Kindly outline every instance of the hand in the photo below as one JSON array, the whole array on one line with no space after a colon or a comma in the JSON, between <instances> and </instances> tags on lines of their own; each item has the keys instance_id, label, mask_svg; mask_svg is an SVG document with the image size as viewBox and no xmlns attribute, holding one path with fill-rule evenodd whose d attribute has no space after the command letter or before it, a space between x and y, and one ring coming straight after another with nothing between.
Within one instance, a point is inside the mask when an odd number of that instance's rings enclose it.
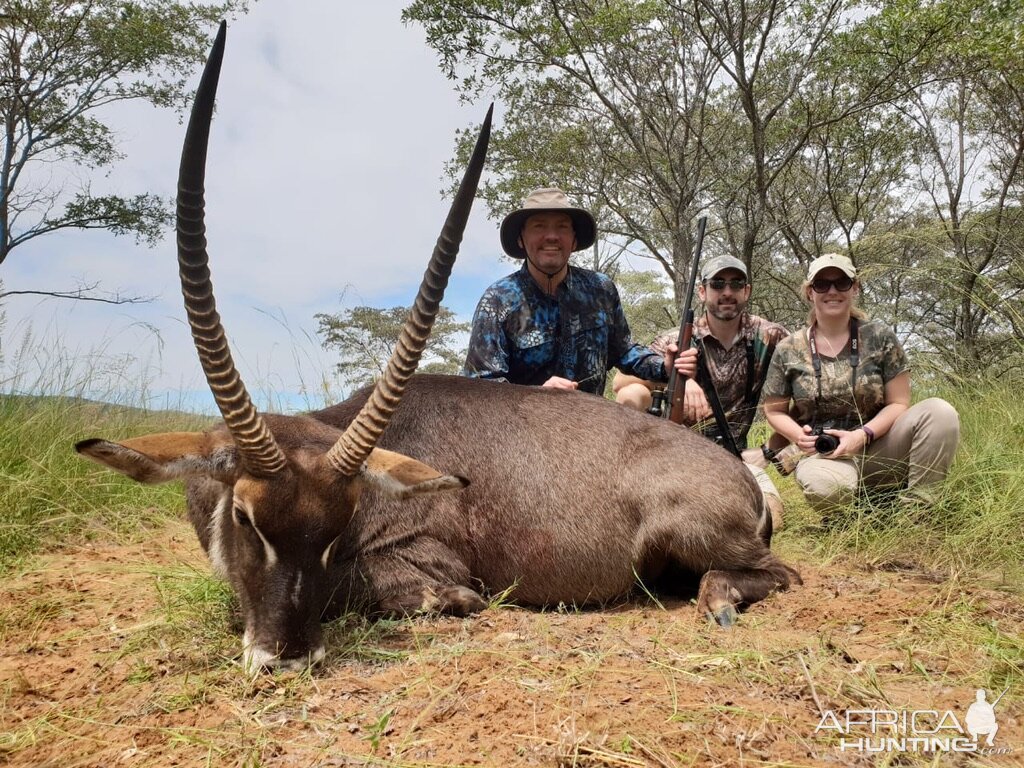
<instances>
[{"instance_id":1,"label":"hand","mask_svg":"<svg viewBox=\"0 0 1024 768\"><path fill-rule=\"evenodd\" d=\"M692 424L709 417L712 413L705 394L702 389L693 378L688 378L685 383L684 393L683 416L684 422Z\"/></svg>"},{"instance_id":2,"label":"hand","mask_svg":"<svg viewBox=\"0 0 1024 768\"><path fill-rule=\"evenodd\" d=\"M575 390L579 387L576 382L557 376L553 376L543 383L542 387L569 390Z\"/></svg>"},{"instance_id":3,"label":"hand","mask_svg":"<svg viewBox=\"0 0 1024 768\"><path fill-rule=\"evenodd\" d=\"M677 373L688 378L694 378L697 368L697 349L692 347L679 354L676 342L670 342L667 347L667 355L665 358L665 368L666 376L670 375L673 366Z\"/></svg>"},{"instance_id":4,"label":"hand","mask_svg":"<svg viewBox=\"0 0 1024 768\"><path fill-rule=\"evenodd\" d=\"M798 437L793 443L806 455L813 455L817 453L814 446L818 436L811 434L812 430L811 425L803 425L802 430L803 434Z\"/></svg>"},{"instance_id":5,"label":"hand","mask_svg":"<svg viewBox=\"0 0 1024 768\"><path fill-rule=\"evenodd\" d=\"M859 429L850 431L833 429L831 430L825 430L825 433L839 438L840 442L836 449L827 456L830 458L837 458L845 456L856 456L863 452L867 444L868 440L867 434L863 430Z\"/></svg>"}]
</instances>

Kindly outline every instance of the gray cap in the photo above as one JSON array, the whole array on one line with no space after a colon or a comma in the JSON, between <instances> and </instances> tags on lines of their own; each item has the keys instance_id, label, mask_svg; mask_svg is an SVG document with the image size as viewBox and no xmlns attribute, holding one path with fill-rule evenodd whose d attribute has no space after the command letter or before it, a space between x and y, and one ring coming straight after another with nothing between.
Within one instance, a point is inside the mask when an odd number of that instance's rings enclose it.
<instances>
[{"instance_id":1,"label":"gray cap","mask_svg":"<svg viewBox=\"0 0 1024 768\"><path fill-rule=\"evenodd\" d=\"M738 259L728 255L723 255L709 259L704 265L701 275L702 281L712 278L719 273L728 269L733 269L742 273L745 278L748 277L748 272L744 263Z\"/></svg>"}]
</instances>

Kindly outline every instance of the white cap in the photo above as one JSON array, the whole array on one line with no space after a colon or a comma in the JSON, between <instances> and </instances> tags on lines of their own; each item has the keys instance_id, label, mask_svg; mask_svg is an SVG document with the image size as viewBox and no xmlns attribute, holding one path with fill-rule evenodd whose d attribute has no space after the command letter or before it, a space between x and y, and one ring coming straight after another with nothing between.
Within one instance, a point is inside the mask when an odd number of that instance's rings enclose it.
<instances>
[{"instance_id":1,"label":"white cap","mask_svg":"<svg viewBox=\"0 0 1024 768\"><path fill-rule=\"evenodd\" d=\"M848 257L839 254L829 253L821 256L811 262L808 269L807 280L812 281L818 273L827 268L837 268L850 278L856 278L857 274L857 270L853 263Z\"/></svg>"}]
</instances>

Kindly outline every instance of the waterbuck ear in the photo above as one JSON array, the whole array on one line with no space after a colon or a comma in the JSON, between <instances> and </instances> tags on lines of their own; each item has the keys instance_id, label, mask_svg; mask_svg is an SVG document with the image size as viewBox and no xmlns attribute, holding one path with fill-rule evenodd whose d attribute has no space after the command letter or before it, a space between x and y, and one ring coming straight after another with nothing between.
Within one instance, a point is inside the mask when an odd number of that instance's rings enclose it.
<instances>
[{"instance_id":1,"label":"waterbuck ear","mask_svg":"<svg viewBox=\"0 0 1024 768\"><path fill-rule=\"evenodd\" d=\"M205 476L229 483L234 481L240 468L235 448L230 436L200 432L174 432L157 434L136 438L117 443L95 438L76 443L75 450L80 454L115 471L119 472L141 483L156 484L191 476Z\"/></svg>"},{"instance_id":2,"label":"waterbuck ear","mask_svg":"<svg viewBox=\"0 0 1024 768\"><path fill-rule=\"evenodd\" d=\"M469 485L469 481L462 477L442 474L428 465L399 453L375 448L367 458L359 476L368 485L389 496L396 498L405 498L415 495L440 491L460 489Z\"/></svg>"}]
</instances>

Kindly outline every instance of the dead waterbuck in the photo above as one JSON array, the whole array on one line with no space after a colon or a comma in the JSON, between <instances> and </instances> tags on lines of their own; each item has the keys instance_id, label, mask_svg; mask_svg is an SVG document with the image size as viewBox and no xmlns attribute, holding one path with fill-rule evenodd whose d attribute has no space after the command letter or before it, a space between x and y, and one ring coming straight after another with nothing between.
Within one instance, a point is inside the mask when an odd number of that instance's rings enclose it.
<instances>
[{"instance_id":1,"label":"dead waterbuck","mask_svg":"<svg viewBox=\"0 0 1024 768\"><path fill-rule=\"evenodd\" d=\"M232 361L214 302L205 252L203 192L207 140L224 41L222 25L199 87L183 150L178 195L179 264L186 307L199 356L225 423L209 432L160 434L115 443L95 438L76 444L79 453L144 483L186 479L189 517L216 571L229 580L238 595L245 625L245 666L297 668L324 656L320 620L351 609L372 613L409 613L427 609L465 615L486 607L481 593L513 589L513 598L525 604L594 604L627 595L637 583L699 589L698 609L726 625L734 619L735 606L752 603L800 579L769 552L771 526L756 483L738 460L692 432L589 395L444 376L412 376L443 294L482 169L490 127L489 112L395 353L377 385L334 407L302 416L260 415L252 405Z\"/></svg>"}]
</instances>

